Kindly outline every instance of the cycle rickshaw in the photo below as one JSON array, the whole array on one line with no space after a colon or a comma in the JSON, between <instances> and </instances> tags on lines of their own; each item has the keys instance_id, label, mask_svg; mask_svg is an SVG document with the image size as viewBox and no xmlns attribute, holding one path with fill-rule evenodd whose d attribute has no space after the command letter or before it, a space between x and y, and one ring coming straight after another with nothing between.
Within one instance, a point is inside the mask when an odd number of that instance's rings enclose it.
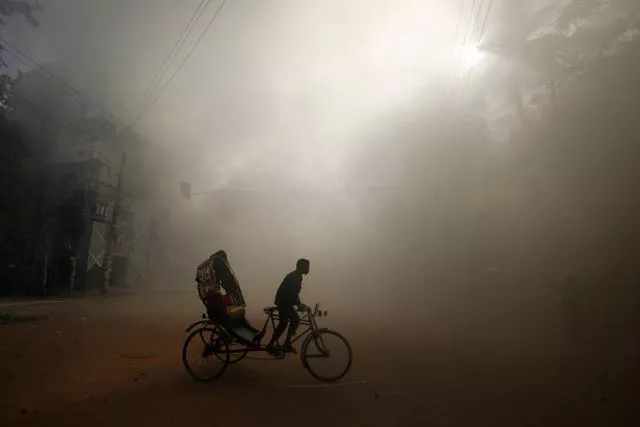
<instances>
[{"instance_id":1,"label":"cycle rickshaw","mask_svg":"<svg viewBox=\"0 0 640 427\"><path fill-rule=\"evenodd\" d=\"M198 381L211 381L220 377L230 364L239 362L252 352L264 352L277 359L283 359L287 356L282 350L278 341L275 351L269 351L262 343L269 325L274 331L278 317L277 307L271 306L262 309L267 317L261 330L254 328L245 317L245 301L232 269L224 257L217 256L218 252L198 266L196 278L199 296L206 309L206 313L202 315L202 319L191 324L186 329L187 335L182 351L183 362L188 373ZM299 331L291 343L301 340L300 356L303 367L316 379L328 382L337 381L346 375L351 367L353 354L349 342L339 333L330 329L319 327L317 319L327 316L327 311L322 311L317 303L312 311L309 307L302 312ZM215 270L226 269L231 280L220 280ZM324 372L323 367L329 366L331 372Z\"/></svg>"}]
</instances>

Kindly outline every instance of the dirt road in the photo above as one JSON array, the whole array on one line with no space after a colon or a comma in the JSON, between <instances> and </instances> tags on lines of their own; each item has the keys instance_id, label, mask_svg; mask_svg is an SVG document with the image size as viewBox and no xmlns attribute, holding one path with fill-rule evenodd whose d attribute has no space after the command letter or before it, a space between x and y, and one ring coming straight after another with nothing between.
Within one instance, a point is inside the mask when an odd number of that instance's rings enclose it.
<instances>
[{"instance_id":1,"label":"dirt road","mask_svg":"<svg viewBox=\"0 0 640 427\"><path fill-rule=\"evenodd\" d=\"M637 426L639 404L637 382L638 352L589 346L574 347L557 338L544 341L512 338L492 338L475 331L464 339L441 331L436 318L427 327L408 322L386 325L378 319L369 323L341 320L334 324L330 315L326 323L349 338L355 353L354 367L341 384L323 388L305 372L294 355L282 361L249 359L230 367L218 382L204 384L193 381L186 373L179 358L186 325L197 318L202 309L191 293L166 292L125 297L91 298L44 304L0 305L0 311L36 316L39 320L0 325L0 426L223 426L278 426L285 422L314 426ZM253 314L260 319L258 307Z\"/></svg>"}]
</instances>

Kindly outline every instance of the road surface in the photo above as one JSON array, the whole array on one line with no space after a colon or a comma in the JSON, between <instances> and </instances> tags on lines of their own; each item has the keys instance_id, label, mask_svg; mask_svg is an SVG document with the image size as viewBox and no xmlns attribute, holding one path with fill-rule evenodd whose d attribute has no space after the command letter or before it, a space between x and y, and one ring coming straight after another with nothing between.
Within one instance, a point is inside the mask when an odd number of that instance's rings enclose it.
<instances>
[{"instance_id":1,"label":"road surface","mask_svg":"<svg viewBox=\"0 0 640 427\"><path fill-rule=\"evenodd\" d=\"M43 303L0 303L0 311L35 316L37 320L0 325L0 426L112 426L280 426L284 423L317 426L634 426L639 406L637 381L639 353L582 346L578 349L560 339L541 340L497 337L470 330L468 334L450 334L436 317L428 324L400 319L396 322L373 318L368 325L360 318L332 322L331 314L325 323L349 337L355 353L354 367L341 384L324 388L303 370L295 355L282 361L249 359L230 367L218 382L200 384L189 377L181 364L181 347L185 336L184 327L197 318L202 309L192 292L160 292L149 294ZM259 320L259 307L249 311Z\"/></svg>"}]
</instances>

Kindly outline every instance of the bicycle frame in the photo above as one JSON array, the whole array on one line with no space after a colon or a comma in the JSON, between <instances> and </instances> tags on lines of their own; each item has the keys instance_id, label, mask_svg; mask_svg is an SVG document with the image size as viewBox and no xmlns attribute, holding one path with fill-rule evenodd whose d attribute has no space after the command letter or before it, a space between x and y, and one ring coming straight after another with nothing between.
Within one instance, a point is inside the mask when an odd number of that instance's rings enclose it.
<instances>
[{"instance_id":1,"label":"bicycle frame","mask_svg":"<svg viewBox=\"0 0 640 427\"><path fill-rule=\"evenodd\" d=\"M315 319L317 311L317 305L315 310L312 314L310 311L306 311L300 318L299 326L306 327L302 332L297 332L291 341L292 344L304 337L311 332L315 332L318 330L317 323ZM263 337L265 333L270 320L271 321L272 329L274 332L277 326L275 322L280 320L279 315L273 312L271 312L268 316L263 327L261 331ZM277 342L278 346L281 343Z\"/></svg>"},{"instance_id":2,"label":"bicycle frame","mask_svg":"<svg viewBox=\"0 0 640 427\"><path fill-rule=\"evenodd\" d=\"M316 333L319 329L315 318L323 313L319 310L319 306L317 303L313 312L307 310L300 318L300 326L304 328L301 333L298 331L291 341L292 344L307 336L310 333ZM270 322L274 332L277 326L275 321L279 321L279 315L273 311L267 314L267 318L260 332L260 339L257 347L247 347L239 349L230 349L230 353L240 353L260 351L265 351L265 347L261 345L264 337ZM217 324L209 319L203 314L203 320L200 320L193 323L185 330L189 332L198 326L212 325L219 327ZM276 342L280 346L279 338ZM324 342L320 343L324 348Z\"/></svg>"}]
</instances>

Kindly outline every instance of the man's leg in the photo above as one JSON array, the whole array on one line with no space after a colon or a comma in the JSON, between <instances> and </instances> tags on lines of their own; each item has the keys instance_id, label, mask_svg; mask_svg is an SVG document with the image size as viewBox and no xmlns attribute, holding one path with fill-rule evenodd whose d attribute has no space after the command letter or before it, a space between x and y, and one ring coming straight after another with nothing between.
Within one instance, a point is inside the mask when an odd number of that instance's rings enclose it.
<instances>
[{"instance_id":1,"label":"man's leg","mask_svg":"<svg viewBox=\"0 0 640 427\"><path fill-rule=\"evenodd\" d=\"M277 341L288 326L289 320L288 314L286 309L279 309L279 320L273 335L267 347L272 347Z\"/></svg>"},{"instance_id":2,"label":"man's leg","mask_svg":"<svg viewBox=\"0 0 640 427\"><path fill-rule=\"evenodd\" d=\"M298 314L293 307L290 311L288 317L290 321L290 326L283 347L287 351L295 351L292 346L291 341L297 330L299 326L300 322L300 318Z\"/></svg>"}]
</instances>

